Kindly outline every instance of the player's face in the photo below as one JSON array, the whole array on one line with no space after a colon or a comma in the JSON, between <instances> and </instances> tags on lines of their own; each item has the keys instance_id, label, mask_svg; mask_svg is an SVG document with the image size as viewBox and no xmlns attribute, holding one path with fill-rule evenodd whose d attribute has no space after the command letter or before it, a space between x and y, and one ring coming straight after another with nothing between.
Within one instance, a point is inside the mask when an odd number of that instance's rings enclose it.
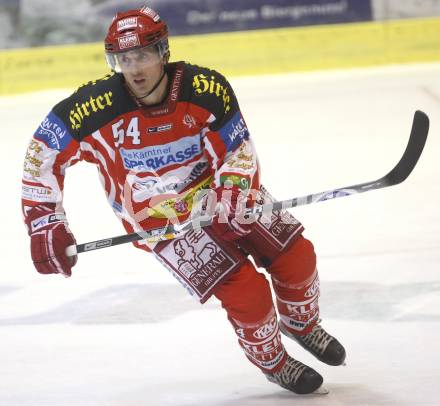
<instances>
[{"instance_id":1,"label":"player's face","mask_svg":"<svg viewBox=\"0 0 440 406\"><path fill-rule=\"evenodd\" d=\"M121 71L130 87L137 97L147 93L154 86L161 76L163 69L163 60L155 47L148 47L140 49L129 51L118 55L118 61Z\"/></svg>"}]
</instances>

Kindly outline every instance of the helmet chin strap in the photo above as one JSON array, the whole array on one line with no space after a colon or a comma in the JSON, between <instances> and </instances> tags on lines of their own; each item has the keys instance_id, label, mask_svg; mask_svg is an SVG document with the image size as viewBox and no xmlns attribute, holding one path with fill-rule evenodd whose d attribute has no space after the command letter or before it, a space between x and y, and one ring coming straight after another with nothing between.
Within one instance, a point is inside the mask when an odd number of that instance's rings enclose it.
<instances>
[{"instance_id":1,"label":"helmet chin strap","mask_svg":"<svg viewBox=\"0 0 440 406\"><path fill-rule=\"evenodd\" d=\"M160 77L156 83L149 92L139 97L135 97L136 99L136 100L140 101L146 97L147 97L153 93L158 87L162 81L166 73L166 72L164 65L162 69L163 71Z\"/></svg>"}]
</instances>

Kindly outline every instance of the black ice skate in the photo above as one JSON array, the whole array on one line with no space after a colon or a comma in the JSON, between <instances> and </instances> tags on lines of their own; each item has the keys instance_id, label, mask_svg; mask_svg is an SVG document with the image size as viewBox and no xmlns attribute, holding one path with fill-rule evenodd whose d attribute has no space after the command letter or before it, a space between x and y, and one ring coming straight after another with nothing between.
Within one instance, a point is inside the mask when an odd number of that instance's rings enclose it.
<instances>
[{"instance_id":1,"label":"black ice skate","mask_svg":"<svg viewBox=\"0 0 440 406\"><path fill-rule=\"evenodd\" d=\"M318 321L310 333L304 336L299 336L287 331L282 322L280 325L280 329L283 334L296 341L319 360L329 365L336 366L344 364L346 353L344 348L337 339L326 332L321 326Z\"/></svg>"},{"instance_id":2,"label":"black ice skate","mask_svg":"<svg viewBox=\"0 0 440 406\"><path fill-rule=\"evenodd\" d=\"M267 379L271 382L275 383L286 389L298 394L308 394L317 390L323 384L323 377L316 371L289 356L288 356L285 364L279 371L272 374L265 374Z\"/></svg>"}]
</instances>

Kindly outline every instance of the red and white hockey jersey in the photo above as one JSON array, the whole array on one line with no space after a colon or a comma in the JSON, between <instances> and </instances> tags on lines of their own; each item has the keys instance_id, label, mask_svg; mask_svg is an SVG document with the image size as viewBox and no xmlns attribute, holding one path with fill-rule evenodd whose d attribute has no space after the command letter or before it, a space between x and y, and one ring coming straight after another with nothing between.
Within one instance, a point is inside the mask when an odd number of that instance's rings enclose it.
<instances>
[{"instance_id":1,"label":"red and white hockey jersey","mask_svg":"<svg viewBox=\"0 0 440 406\"><path fill-rule=\"evenodd\" d=\"M122 74L110 74L101 79L85 84L69 97L57 104L43 121L33 136L28 148L24 164L22 200L25 217L31 207L49 203L62 204L63 183L66 169L78 161L85 160L96 165L109 202L117 216L121 219L128 232L143 230L164 226L172 216L182 222L191 212L194 194L201 189L218 186L228 180L243 189L258 189L259 183L257 157L246 125L233 90L224 77L215 71L180 62L167 65L169 88L166 100L159 105L146 107L138 104L127 89Z\"/></svg>"}]
</instances>

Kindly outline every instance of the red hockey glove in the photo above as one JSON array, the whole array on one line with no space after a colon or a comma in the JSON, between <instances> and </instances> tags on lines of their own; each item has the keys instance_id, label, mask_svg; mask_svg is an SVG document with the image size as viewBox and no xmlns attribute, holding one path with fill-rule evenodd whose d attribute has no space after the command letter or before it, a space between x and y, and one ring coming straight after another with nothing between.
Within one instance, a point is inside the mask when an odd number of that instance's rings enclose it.
<instances>
[{"instance_id":1,"label":"red hockey glove","mask_svg":"<svg viewBox=\"0 0 440 406\"><path fill-rule=\"evenodd\" d=\"M31 238L31 254L34 265L37 271L42 274L48 274L59 273L67 277L71 277L71 268L77 263L77 256L68 257L65 252L67 247L76 243L74 238L68 227L64 213L57 213L51 209L43 206L33 208L30 213L26 216L26 223L28 227L28 232Z\"/></svg>"},{"instance_id":2,"label":"red hockey glove","mask_svg":"<svg viewBox=\"0 0 440 406\"><path fill-rule=\"evenodd\" d=\"M236 186L229 188L222 186L215 190L217 197L217 207L219 211L213 219L212 229L218 236L227 241L233 241L248 235L251 231L255 224L255 221L244 220L244 213L248 200L245 194L241 193L241 189Z\"/></svg>"}]
</instances>

